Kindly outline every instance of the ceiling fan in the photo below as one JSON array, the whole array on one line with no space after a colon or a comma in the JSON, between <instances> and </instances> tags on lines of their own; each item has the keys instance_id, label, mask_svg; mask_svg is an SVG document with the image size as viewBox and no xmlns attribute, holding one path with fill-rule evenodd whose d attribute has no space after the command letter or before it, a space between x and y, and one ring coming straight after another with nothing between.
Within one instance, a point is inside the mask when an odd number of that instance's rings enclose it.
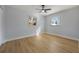
<instances>
[{"instance_id":1,"label":"ceiling fan","mask_svg":"<svg viewBox=\"0 0 79 59\"><path fill-rule=\"evenodd\" d=\"M48 13L46 12L53 9L49 8L45 8L45 5L41 5L41 9L36 9L41 11L39 12L42 13L40 12L44 13Z\"/></svg>"}]
</instances>

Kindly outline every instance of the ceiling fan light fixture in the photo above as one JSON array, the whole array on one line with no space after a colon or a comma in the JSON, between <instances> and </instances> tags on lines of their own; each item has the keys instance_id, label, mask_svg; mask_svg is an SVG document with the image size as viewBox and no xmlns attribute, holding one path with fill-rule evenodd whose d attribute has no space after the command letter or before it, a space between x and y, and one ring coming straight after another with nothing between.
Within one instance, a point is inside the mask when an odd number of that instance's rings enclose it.
<instances>
[{"instance_id":1,"label":"ceiling fan light fixture","mask_svg":"<svg viewBox=\"0 0 79 59\"><path fill-rule=\"evenodd\" d=\"M41 9L36 9L39 10L40 10L41 13L48 13L46 12L52 9L50 8L45 8L45 5L41 5Z\"/></svg>"},{"instance_id":2,"label":"ceiling fan light fixture","mask_svg":"<svg viewBox=\"0 0 79 59\"><path fill-rule=\"evenodd\" d=\"M46 11L42 10L42 14L43 13Z\"/></svg>"}]
</instances>

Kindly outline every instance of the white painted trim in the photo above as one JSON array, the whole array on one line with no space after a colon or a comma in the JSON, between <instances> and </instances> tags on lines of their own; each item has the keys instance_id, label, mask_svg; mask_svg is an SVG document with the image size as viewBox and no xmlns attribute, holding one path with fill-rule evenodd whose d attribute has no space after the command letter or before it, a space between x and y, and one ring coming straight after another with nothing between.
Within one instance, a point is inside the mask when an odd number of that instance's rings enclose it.
<instances>
[{"instance_id":1,"label":"white painted trim","mask_svg":"<svg viewBox=\"0 0 79 59\"><path fill-rule=\"evenodd\" d=\"M28 37L36 36L36 34L32 34L34 35L28 35L17 37L9 39L4 40L0 45L0 46L5 43L9 41L15 40L23 38Z\"/></svg>"},{"instance_id":2,"label":"white painted trim","mask_svg":"<svg viewBox=\"0 0 79 59\"><path fill-rule=\"evenodd\" d=\"M79 41L79 39L74 37L71 37L59 34L51 33L45 33L47 34L59 36L65 38L75 40Z\"/></svg>"}]
</instances>

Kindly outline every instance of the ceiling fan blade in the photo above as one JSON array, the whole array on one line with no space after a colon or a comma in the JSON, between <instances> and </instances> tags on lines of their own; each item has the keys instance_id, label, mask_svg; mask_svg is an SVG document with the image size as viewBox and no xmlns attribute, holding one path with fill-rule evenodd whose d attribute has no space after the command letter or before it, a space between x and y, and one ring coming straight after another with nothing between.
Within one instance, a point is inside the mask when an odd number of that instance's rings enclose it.
<instances>
[{"instance_id":1,"label":"ceiling fan blade","mask_svg":"<svg viewBox=\"0 0 79 59\"><path fill-rule=\"evenodd\" d=\"M47 13L47 10L45 8L44 12Z\"/></svg>"},{"instance_id":2,"label":"ceiling fan blade","mask_svg":"<svg viewBox=\"0 0 79 59\"><path fill-rule=\"evenodd\" d=\"M51 9L44 9L47 10L53 10Z\"/></svg>"}]
</instances>

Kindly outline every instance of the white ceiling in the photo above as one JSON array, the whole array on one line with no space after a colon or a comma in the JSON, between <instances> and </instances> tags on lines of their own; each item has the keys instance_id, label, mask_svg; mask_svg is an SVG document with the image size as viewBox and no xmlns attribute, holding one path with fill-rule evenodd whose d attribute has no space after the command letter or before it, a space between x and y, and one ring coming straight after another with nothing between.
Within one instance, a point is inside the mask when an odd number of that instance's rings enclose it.
<instances>
[{"instance_id":1,"label":"white ceiling","mask_svg":"<svg viewBox=\"0 0 79 59\"><path fill-rule=\"evenodd\" d=\"M54 13L68 9L75 7L77 7L77 5L46 5L45 8L51 8L52 10L46 12L48 13L39 13L45 16L48 15L49 15L53 13ZM41 6L39 5L8 5L11 7L17 8L31 13L38 13L41 11L35 9L41 9Z\"/></svg>"}]
</instances>

